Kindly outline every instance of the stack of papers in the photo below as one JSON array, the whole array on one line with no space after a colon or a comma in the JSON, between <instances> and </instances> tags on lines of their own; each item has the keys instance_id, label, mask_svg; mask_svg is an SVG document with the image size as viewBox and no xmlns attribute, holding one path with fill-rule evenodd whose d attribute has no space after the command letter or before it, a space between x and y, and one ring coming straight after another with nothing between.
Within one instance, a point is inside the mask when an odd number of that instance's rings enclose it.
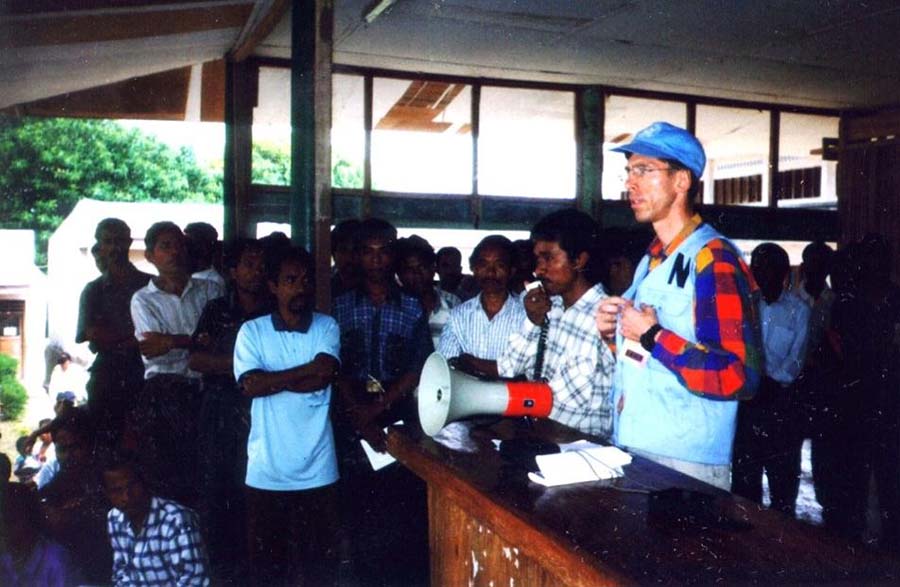
<instances>
[{"instance_id":1,"label":"stack of papers","mask_svg":"<svg viewBox=\"0 0 900 587\"><path fill-rule=\"evenodd\" d=\"M622 467L632 462L632 457L617 447L599 445L585 441L560 446L562 453L539 455L535 459L541 472L528 474L530 480L547 487L609 479L625 476Z\"/></svg>"}]
</instances>

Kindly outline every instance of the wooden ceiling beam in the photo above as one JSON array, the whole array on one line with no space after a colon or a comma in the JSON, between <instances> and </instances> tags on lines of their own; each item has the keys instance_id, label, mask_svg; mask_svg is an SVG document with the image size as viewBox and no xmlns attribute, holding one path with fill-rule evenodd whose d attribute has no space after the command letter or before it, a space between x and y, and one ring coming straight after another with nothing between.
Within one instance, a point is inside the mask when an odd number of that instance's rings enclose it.
<instances>
[{"instance_id":1,"label":"wooden ceiling beam","mask_svg":"<svg viewBox=\"0 0 900 587\"><path fill-rule=\"evenodd\" d=\"M0 48L15 48L104 42L194 33L215 30L244 27L254 6L250 3L215 6L183 7L176 10L159 10L136 13L123 11L104 14L68 14L50 17L0 19Z\"/></svg>"},{"instance_id":2,"label":"wooden ceiling beam","mask_svg":"<svg viewBox=\"0 0 900 587\"><path fill-rule=\"evenodd\" d=\"M291 4L289 0L256 0L253 10L229 55L232 60L238 62L242 61L250 56L258 45L268 37L285 16L288 8Z\"/></svg>"}]
</instances>

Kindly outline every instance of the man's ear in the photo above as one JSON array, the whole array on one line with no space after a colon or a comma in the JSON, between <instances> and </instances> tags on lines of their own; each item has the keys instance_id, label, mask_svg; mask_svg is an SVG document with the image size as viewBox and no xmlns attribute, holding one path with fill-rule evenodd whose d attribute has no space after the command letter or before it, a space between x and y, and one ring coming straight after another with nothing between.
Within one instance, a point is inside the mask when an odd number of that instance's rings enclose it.
<instances>
[{"instance_id":1,"label":"man's ear","mask_svg":"<svg viewBox=\"0 0 900 587\"><path fill-rule=\"evenodd\" d=\"M585 271L590 259L590 255L587 251L583 251L577 256L573 265L576 271L581 272Z\"/></svg>"},{"instance_id":2,"label":"man's ear","mask_svg":"<svg viewBox=\"0 0 900 587\"><path fill-rule=\"evenodd\" d=\"M686 194L690 189L691 183L691 171L684 169L678 169L675 174L676 179L675 184L676 190L680 193L682 192Z\"/></svg>"}]
</instances>

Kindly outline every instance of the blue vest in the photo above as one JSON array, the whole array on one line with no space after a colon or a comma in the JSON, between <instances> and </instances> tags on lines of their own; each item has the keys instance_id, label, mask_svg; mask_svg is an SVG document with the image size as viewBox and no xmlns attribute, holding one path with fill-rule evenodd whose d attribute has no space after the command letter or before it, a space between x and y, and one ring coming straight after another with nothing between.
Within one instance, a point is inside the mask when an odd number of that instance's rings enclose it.
<instances>
[{"instance_id":1,"label":"blue vest","mask_svg":"<svg viewBox=\"0 0 900 587\"><path fill-rule=\"evenodd\" d=\"M720 401L699 396L687 390L674 373L653 357L642 366L622 356L623 340L621 335L617 335L619 353L614 384L615 406L624 393L624 408L615 421L615 440L618 445L685 461L715 465L730 465L738 401ZM635 305L643 304L655 307L660 326L696 344L694 305L697 254L711 240L724 238L707 224L702 224L671 254L650 273L648 256L644 257L636 270L634 281L624 297L631 299Z\"/></svg>"}]
</instances>

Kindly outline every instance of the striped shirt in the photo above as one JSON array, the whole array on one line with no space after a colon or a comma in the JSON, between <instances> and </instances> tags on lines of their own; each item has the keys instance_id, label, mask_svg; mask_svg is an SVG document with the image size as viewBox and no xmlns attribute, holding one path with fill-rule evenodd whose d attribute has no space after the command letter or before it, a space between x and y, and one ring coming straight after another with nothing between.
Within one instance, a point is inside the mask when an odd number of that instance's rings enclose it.
<instances>
[{"instance_id":1,"label":"striped shirt","mask_svg":"<svg viewBox=\"0 0 900 587\"><path fill-rule=\"evenodd\" d=\"M454 294L437 287L433 288L438 298L438 304L428 317L428 322L430 334L432 338L433 346L437 347L443 330L450 317L451 311L461 304L460 298Z\"/></svg>"},{"instance_id":2,"label":"striped shirt","mask_svg":"<svg viewBox=\"0 0 900 587\"><path fill-rule=\"evenodd\" d=\"M744 260L731 244L721 239L713 239L697 253L696 260L694 314L696 345L668 330L662 329L651 354L675 374L689 391L713 399L731 399L748 397L754 395L762 370L762 354L758 315L753 299L758 296L758 288ZM657 237L648 248L651 271L662 263L703 221L696 214L666 248Z\"/></svg>"},{"instance_id":3,"label":"striped shirt","mask_svg":"<svg viewBox=\"0 0 900 587\"><path fill-rule=\"evenodd\" d=\"M163 334L192 336L196 328L203 309L209 301L224 295L224 289L213 281L190 278L180 296L160 290L152 280L143 288L135 292L131 300L131 313L137 339L141 340L145 332L158 332ZM188 369L189 349L174 349L163 355L151 358L143 356L145 371L145 380L162 373L196 377L201 374Z\"/></svg>"},{"instance_id":4,"label":"striped shirt","mask_svg":"<svg viewBox=\"0 0 900 587\"><path fill-rule=\"evenodd\" d=\"M116 586L131 585L156 586L209 585L206 555L201 536L197 515L191 510L175 502L152 496L149 511L139 534L135 536L131 523L123 512L114 508L107 514L108 530L113 550L113 582Z\"/></svg>"},{"instance_id":5,"label":"striped shirt","mask_svg":"<svg viewBox=\"0 0 900 587\"><path fill-rule=\"evenodd\" d=\"M561 296L551 297L552 308L548 314L548 327L543 368L543 375L552 389L553 405L550 417L561 423L590 434L608 437L612 427L612 387L615 362L613 354L597 334L594 318L601 301L607 297L600 283L589 290L569 308L564 308ZM501 377L513 377L524 374L530 378L534 376L535 359L541 328L533 324L526 317L519 329L510 336L508 345L498 359L498 370Z\"/></svg>"},{"instance_id":6,"label":"striped shirt","mask_svg":"<svg viewBox=\"0 0 900 587\"><path fill-rule=\"evenodd\" d=\"M448 359L464 354L469 354L479 359L496 360L505 348L510 335L519 329L526 318L523 302L517 296L509 294L501 310L490 320L481 305L481 294L463 303L452 311L443 331L437 348L438 352Z\"/></svg>"}]
</instances>

